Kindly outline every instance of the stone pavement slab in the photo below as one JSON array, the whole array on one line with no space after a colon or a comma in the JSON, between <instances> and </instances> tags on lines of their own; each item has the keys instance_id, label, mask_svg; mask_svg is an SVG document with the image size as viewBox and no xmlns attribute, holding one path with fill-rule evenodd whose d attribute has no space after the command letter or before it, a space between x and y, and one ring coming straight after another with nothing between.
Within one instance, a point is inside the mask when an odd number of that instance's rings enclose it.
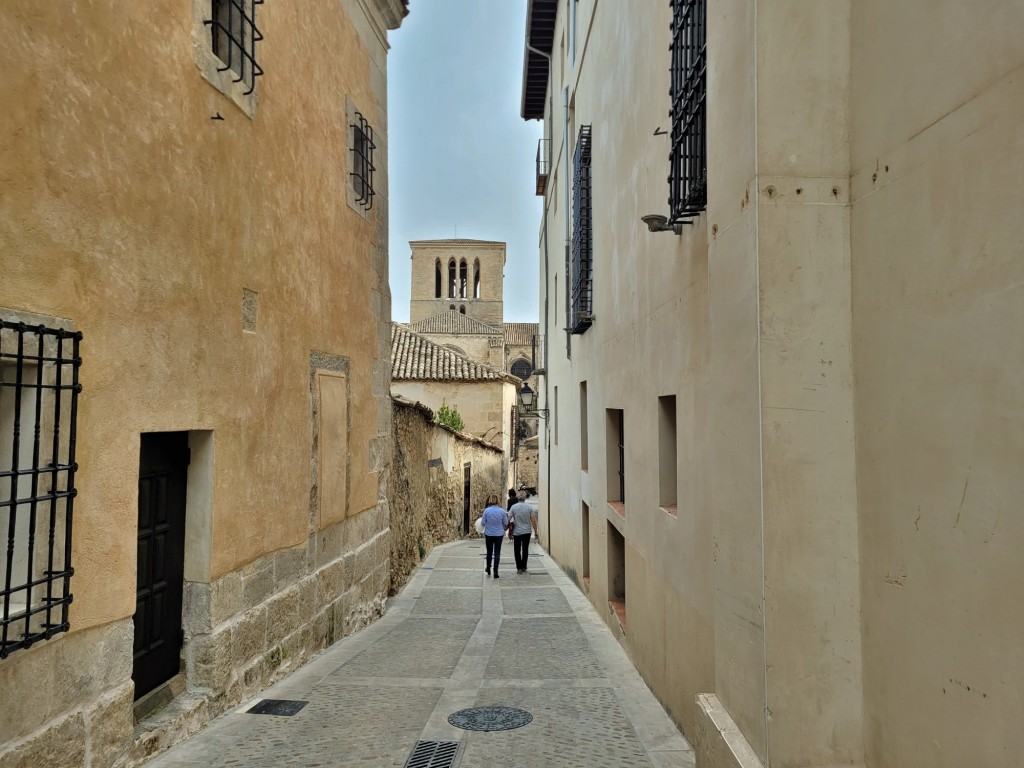
<instances>
[{"instance_id":1,"label":"stone pavement slab","mask_svg":"<svg viewBox=\"0 0 1024 768\"><path fill-rule=\"evenodd\" d=\"M418 741L452 741L461 746L451 768L603 768L693 768L694 753L580 590L537 545L531 546L530 574L516 574L510 546L503 549L501 579L484 577L482 543L478 539L443 545L432 551L381 620L325 650L297 672L234 711L221 715L199 734L147 763L147 768L234 768L404 766ZM448 716L462 708L492 706L522 708L534 718L528 725L512 730L486 732L465 730L449 724ZM309 702L293 716L252 714L247 711L266 698Z\"/></svg>"}]
</instances>

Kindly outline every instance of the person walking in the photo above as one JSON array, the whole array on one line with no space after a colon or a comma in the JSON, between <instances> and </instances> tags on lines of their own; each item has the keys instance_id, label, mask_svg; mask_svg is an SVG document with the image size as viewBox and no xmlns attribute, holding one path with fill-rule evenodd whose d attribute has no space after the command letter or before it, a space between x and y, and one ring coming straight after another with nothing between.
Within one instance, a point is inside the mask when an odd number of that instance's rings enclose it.
<instances>
[{"instance_id":1,"label":"person walking","mask_svg":"<svg viewBox=\"0 0 1024 768\"><path fill-rule=\"evenodd\" d=\"M527 572L527 562L531 537L531 532L537 533L537 517L534 508L525 502L527 495L525 491L520 490L517 496L518 502L511 507L509 515L511 520L514 555L518 574L523 574Z\"/></svg>"},{"instance_id":2,"label":"person walking","mask_svg":"<svg viewBox=\"0 0 1024 768\"><path fill-rule=\"evenodd\" d=\"M499 504L499 497L494 494L488 496L486 501L487 505L482 515L486 548L485 574L492 575L492 564L494 579L499 578L499 563L502 540L509 525L509 518L507 513Z\"/></svg>"},{"instance_id":3,"label":"person walking","mask_svg":"<svg viewBox=\"0 0 1024 768\"><path fill-rule=\"evenodd\" d=\"M514 488L510 488L508 494L508 499L506 508L510 511L513 505L517 503L517 493Z\"/></svg>"}]
</instances>

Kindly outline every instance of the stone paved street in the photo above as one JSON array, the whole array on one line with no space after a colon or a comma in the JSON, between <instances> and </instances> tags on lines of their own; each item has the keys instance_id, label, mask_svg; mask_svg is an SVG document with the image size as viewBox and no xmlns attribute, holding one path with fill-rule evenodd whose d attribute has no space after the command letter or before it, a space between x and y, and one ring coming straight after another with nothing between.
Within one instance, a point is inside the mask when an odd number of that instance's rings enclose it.
<instances>
[{"instance_id":1,"label":"stone paved street","mask_svg":"<svg viewBox=\"0 0 1024 768\"><path fill-rule=\"evenodd\" d=\"M234 711L219 718L197 736L149 762L146 768L245 768L373 766L404 766L418 741L461 742L454 766L469 768L694 766L694 754L581 592L535 544L532 549L529 574L517 576L509 542L503 548L502 574L499 580L484 577L482 540L469 540L437 547L428 557L379 622L329 648L296 673ZM520 708L534 716L529 725L513 730L486 732L463 730L447 723L450 714L465 708L489 705ZM295 716L253 714L246 711L266 699L308 701Z\"/></svg>"}]
</instances>

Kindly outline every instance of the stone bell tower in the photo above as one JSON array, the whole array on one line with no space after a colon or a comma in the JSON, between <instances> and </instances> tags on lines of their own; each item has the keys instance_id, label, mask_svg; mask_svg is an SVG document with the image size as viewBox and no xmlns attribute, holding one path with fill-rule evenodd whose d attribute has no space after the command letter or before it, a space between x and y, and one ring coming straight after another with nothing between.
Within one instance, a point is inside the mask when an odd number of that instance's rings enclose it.
<instances>
[{"instance_id":1,"label":"stone bell tower","mask_svg":"<svg viewBox=\"0 0 1024 768\"><path fill-rule=\"evenodd\" d=\"M496 328L503 328L503 272L506 255L506 244L502 242L465 239L410 241L412 263L411 280L410 322L414 323L452 309Z\"/></svg>"}]
</instances>

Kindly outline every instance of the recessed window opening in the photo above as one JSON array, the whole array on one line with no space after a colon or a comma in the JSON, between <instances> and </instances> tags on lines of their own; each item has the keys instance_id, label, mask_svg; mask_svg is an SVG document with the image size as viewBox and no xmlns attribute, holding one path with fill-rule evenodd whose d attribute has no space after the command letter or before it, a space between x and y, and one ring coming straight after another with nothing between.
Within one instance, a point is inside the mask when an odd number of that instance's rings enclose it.
<instances>
[{"instance_id":1,"label":"recessed window opening","mask_svg":"<svg viewBox=\"0 0 1024 768\"><path fill-rule=\"evenodd\" d=\"M456 264L454 259L450 259L448 266L448 298L456 298ZM454 305L451 309L455 309Z\"/></svg>"},{"instance_id":2,"label":"recessed window opening","mask_svg":"<svg viewBox=\"0 0 1024 768\"><path fill-rule=\"evenodd\" d=\"M78 382L80 333L0 320L0 544L0 658L69 629L68 608L71 601L71 526L74 489L77 400L81 387Z\"/></svg>"},{"instance_id":3,"label":"recessed window opening","mask_svg":"<svg viewBox=\"0 0 1024 768\"><path fill-rule=\"evenodd\" d=\"M673 513L676 511L677 497L677 441L676 400L675 396L663 396L658 398L658 422L659 488L660 506Z\"/></svg>"},{"instance_id":4,"label":"recessed window opening","mask_svg":"<svg viewBox=\"0 0 1024 768\"><path fill-rule=\"evenodd\" d=\"M464 305L460 305L459 310L460 313L465 315L466 313L466 306Z\"/></svg>"},{"instance_id":5,"label":"recessed window opening","mask_svg":"<svg viewBox=\"0 0 1024 768\"><path fill-rule=\"evenodd\" d=\"M256 25L256 8L265 0L211 0L210 17L204 22L211 30L211 51L225 64L218 71L231 71L236 75L235 82L243 83L248 87L244 94L251 94L255 87L255 78L262 75L263 71L256 60L256 43L262 41L263 37Z\"/></svg>"},{"instance_id":6,"label":"recessed window opening","mask_svg":"<svg viewBox=\"0 0 1024 768\"><path fill-rule=\"evenodd\" d=\"M581 527L582 549L582 573L584 581L589 585L590 579L590 510L589 506L586 502L582 502Z\"/></svg>"},{"instance_id":7,"label":"recessed window opening","mask_svg":"<svg viewBox=\"0 0 1024 768\"><path fill-rule=\"evenodd\" d=\"M607 564L608 598L611 611L625 630L626 624L626 562L624 537L611 522L607 522Z\"/></svg>"},{"instance_id":8,"label":"recessed window opening","mask_svg":"<svg viewBox=\"0 0 1024 768\"><path fill-rule=\"evenodd\" d=\"M479 260L475 260L474 265L474 278L473 299L480 299L481 297L480 291L481 287L480 266Z\"/></svg>"},{"instance_id":9,"label":"recessed window opening","mask_svg":"<svg viewBox=\"0 0 1024 768\"><path fill-rule=\"evenodd\" d=\"M525 381L527 379L533 374L533 367L530 362L530 361L525 358L517 358L512 364L509 371L515 376Z\"/></svg>"},{"instance_id":10,"label":"recessed window opening","mask_svg":"<svg viewBox=\"0 0 1024 768\"><path fill-rule=\"evenodd\" d=\"M434 294L435 298L441 298L442 294L442 273L440 259L435 259L435 283Z\"/></svg>"},{"instance_id":11,"label":"recessed window opening","mask_svg":"<svg viewBox=\"0 0 1024 768\"><path fill-rule=\"evenodd\" d=\"M459 297L463 299L467 298L468 282L468 269L466 261L464 259L460 262L459 285Z\"/></svg>"},{"instance_id":12,"label":"recessed window opening","mask_svg":"<svg viewBox=\"0 0 1024 768\"><path fill-rule=\"evenodd\" d=\"M352 136L351 152L352 156L352 169L350 175L355 196L355 204L363 208L367 212L371 210L376 192L373 187L375 170L374 157L375 146L372 129L362 114L357 111L354 114L355 118L351 126Z\"/></svg>"},{"instance_id":13,"label":"recessed window opening","mask_svg":"<svg viewBox=\"0 0 1024 768\"><path fill-rule=\"evenodd\" d=\"M624 412L620 409L607 409L606 426L608 497L609 502L625 503L626 497L625 491L624 444Z\"/></svg>"},{"instance_id":14,"label":"recessed window opening","mask_svg":"<svg viewBox=\"0 0 1024 768\"><path fill-rule=\"evenodd\" d=\"M580 383L580 440L581 470L588 470L588 426L587 382L584 381Z\"/></svg>"}]
</instances>

